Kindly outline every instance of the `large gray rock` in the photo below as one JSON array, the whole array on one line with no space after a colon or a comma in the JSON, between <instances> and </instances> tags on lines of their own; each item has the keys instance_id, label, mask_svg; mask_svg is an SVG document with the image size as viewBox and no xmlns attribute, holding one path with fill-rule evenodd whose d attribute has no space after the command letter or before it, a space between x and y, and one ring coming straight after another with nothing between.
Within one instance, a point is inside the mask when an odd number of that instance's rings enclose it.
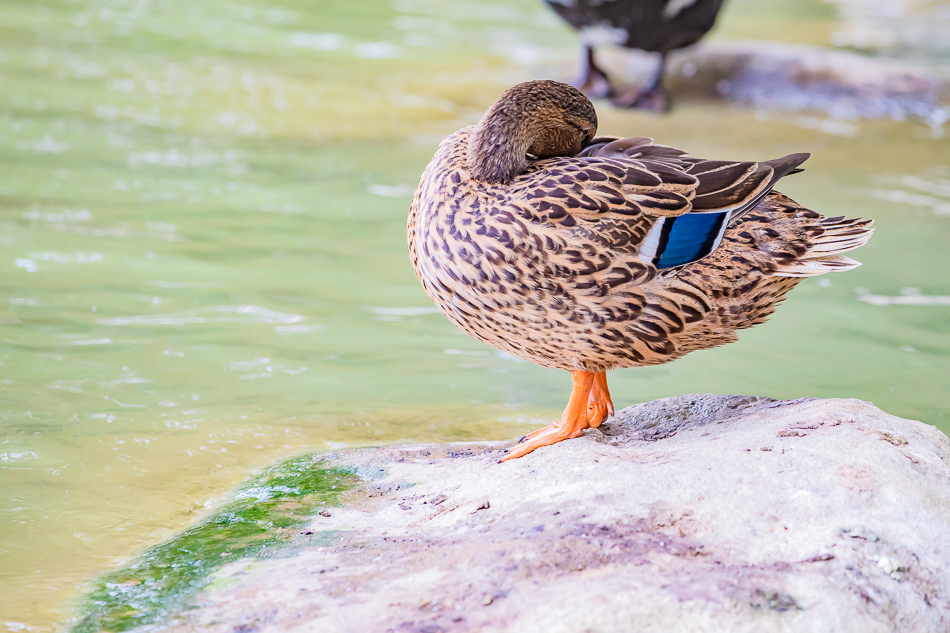
<instances>
[{"instance_id":1,"label":"large gray rock","mask_svg":"<svg viewBox=\"0 0 950 633\"><path fill-rule=\"evenodd\" d=\"M692 88L713 89L718 96L752 106L770 109L823 111L835 119L890 118L897 120L918 117L937 127L945 124L950 116L947 100L950 94L946 80L937 73L926 68L886 59L869 57L852 52L800 45L756 42L734 42L700 47L681 60L678 73Z\"/></svg>"},{"instance_id":2,"label":"large gray rock","mask_svg":"<svg viewBox=\"0 0 950 633\"><path fill-rule=\"evenodd\" d=\"M878 57L871 57L850 51L797 44L752 41L748 42L706 42L672 55L666 83L675 101L682 97L722 99L765 110L778 110L822 112L834 119L852 120L885 118L899 120L918 118L937 128L950 121L950 86L946 77L932 67ZM622 50L598 52L605 59L607 68L623 67L628 78L649 76L657 62L651 57Z\"/></svg>"},{"instance_id":3,"label":"large gray rock","mask_svg":"<svg viewBox=\"0 0 950 633\"><path fill-rule=\"evenodd\" d=\"M200 596L201 607L178 617L170 631L237 631L430 632L442 631L581 632L886 632L950 631L950 440L932 426L891 416L864 402L853 400L776 401L750 397L694 395L656 401L623 410L602 429L500 465L497 445L430 446L355 450L330 456L335 464L356 466L370 480L346 505L314 519L312 531L337 530L335 544L306 550L294 557L226 567L216 588Z\"/></svg>"}]
</instances>

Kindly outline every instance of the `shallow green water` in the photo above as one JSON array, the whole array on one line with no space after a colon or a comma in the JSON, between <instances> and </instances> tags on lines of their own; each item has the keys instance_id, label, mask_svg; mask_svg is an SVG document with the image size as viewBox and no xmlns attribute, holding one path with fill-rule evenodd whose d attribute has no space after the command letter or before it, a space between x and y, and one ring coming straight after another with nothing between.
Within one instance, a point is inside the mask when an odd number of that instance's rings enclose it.
<instances>
[{"instance_id":1,"label":"shallow green water","mask_svg":"<svg viewBox=\"0 0 950 633\"><path fill-rule=\"evenodd\" d=\"M98 578L83 602L78 620L71 630L75 633L96 633L100 631L125 631L169 618L191 604L194 596L218 570L233 561L245 561L276 556L290 555L300 547L310 547L333 542L335 531L300 531L316 512L327 513L340 494L359 479L354 473L325 468L319 456L308 455L293 458L267 469L237 489L227 503L194 525L147 551L127 564Z\"/></svg>"},{"instance_id":2,"label":"shallow green water","mask_svg":"<svg viewBox=\"0 0 950 633\"><path fill-rule=\"evenodd\" d=\"M204 515L234 485L273 460L337 446L413 441L512 437L559 414L569 388L568 376L515 361L463 336L432 309L409 268L404 235L405 214L414 183L441 136L471 122L507 85L536 76L567 77L573 72L576 38L531 0L496 3L401 0L335 4L164 0L155 2L0 2L0 596L0 629L49 631L72 615L72 606L89 580ZM822 116L755 112L719 104L683 102L668 119L599 107L603 133L652 135L701 155L760 158L811 150L807 172L783 182L782 190L821 213L874 216L879 232L856 256L866 265L854 272L803 282L769 324L743 333L742 342L648 370L614 372L610 387L619 406L679 393L706 391L789 397L857 397L950 431L947 377L950 366L950 263L945 244L950 225L950 140L922 122L851 122L823 125ZM716 36L826 43L843 30L831 6L818 2L734 0Z\"/></svg>"}]
</instances>

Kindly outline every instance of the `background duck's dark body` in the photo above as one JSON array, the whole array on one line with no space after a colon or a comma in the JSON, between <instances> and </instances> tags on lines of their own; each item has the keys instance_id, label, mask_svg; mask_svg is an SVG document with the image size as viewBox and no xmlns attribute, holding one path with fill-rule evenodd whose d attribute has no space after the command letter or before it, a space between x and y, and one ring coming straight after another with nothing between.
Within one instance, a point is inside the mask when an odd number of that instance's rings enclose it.
<instances>
[{"instance_id":1,"label":"background duck's dark body","mask_svg":"<svg viewBox=\"0 0 950 633\"><path fill-rule=\"evenodd\" d=\"M694 44L713 27L723 0L544 0L556 13L581 32L583 47L580 76L571 83L591 97L611 97L615 106L640 108L661 112L669 110L670 101L662 85L667 53ZM593 48L602 42L659 53L660 59L655 73L639 88L618 93L613 88L606 74L595 62ZM604 31L595 34L596 28Z\"/></svg>"},{"instance_id":2,"label":"background duck's dark body","mask_svg":"<svg viewBox=\"0 0 950 633\"><path fill-rule=\"evenodd\" d=\"M544 0L556 13L577 29L601 26L626 31L626 40L617 44L646 51L664 53L693 44L703 37L713 26L723 0L694 0L685 6L676 0L568 0L564 1Z\"/></svg>"}]
</instances>

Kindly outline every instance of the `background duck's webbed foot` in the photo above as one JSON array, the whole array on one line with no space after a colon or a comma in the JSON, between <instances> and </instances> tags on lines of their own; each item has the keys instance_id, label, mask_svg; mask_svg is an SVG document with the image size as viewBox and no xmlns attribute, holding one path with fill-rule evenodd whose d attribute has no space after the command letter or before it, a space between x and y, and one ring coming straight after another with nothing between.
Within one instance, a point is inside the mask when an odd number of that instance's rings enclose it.
<instances>
[{"instance_id":1,"label":"background duck's webbed foot","mask_svg":"<svg viewBox=\"0 0 950 633\"><path fill-rule=\"evenodd\" d=\"M551 445L569 438L579 437L585 428L589 428L588 413L588 404L596 375L592 372L572 371L573 385L571 396L560 421L524 436L517 445L508 450L508 454L499 462L503 462L521 457L541 447Z\"/></svg>"},{"instance_id":2,"label":"background duck's webbed foot","mask_svg":"<svg viewBox=\"0 0 950 633\"><path fill-rule=\"evenodd\" d=\"M624 93L612 99L613 105L619 108L630 108L650 111L659 114L668 112L671 108L671 102L666 92L662 87L644 90L638 88Z\"/></svg>"},{"instance_id":3,"label":"background duck's webbed foot","mask_svg":"<svg viewBox=\"0 0 950 633\"><path fill-rule=\"evenodd\" d=\"M622 108L632 108L646 110L658 113L664 113L669 111L671 107L671 101L663 85L667 55L663 54L654 75L642 86L637 88L632 88L610 99L614 106Z\"/></svg>"},{"instance_id":4,"label":"background duck's webbed foot","mask_svg":"<svg viewBox=\"0 0 950 633\"><path fill-rule=\"evenodd\" d=\"M607 98L613 95L613 91L606 73L595 64L593 47L584 45L582 52L579 75L570 83L590 98Z\"/></svg>"}]
</instances>

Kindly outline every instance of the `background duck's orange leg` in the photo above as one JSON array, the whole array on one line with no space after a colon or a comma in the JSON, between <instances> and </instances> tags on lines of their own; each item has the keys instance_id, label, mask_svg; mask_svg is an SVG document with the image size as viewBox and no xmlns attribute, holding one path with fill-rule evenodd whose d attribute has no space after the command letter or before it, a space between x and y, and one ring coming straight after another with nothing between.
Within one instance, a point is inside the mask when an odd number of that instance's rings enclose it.
<instances>
[{"instance_id":1,"label":"background duck's orange leg","mask_svg":"<svg viewBox=\"0 0 950 633\"><path fill-rule=\"evenodd\" d=\"M588 423L591 428L598 428L603 421L609 416L614 415L614 408L607 385L607 381L605 372L596 373L588 402Z\"/></svg>"},{"instance_id":2,"label":"background duck's orange leg","mask_svg":"<svg viewBox=\"0 0 950 633\"><path fill-rule=\"evenodd\" d=\"M523 438L521 442L509 450L508 455L499 461L505 461L518 458L527 454L538 448L556 443L569 438L580 436L584 428L588 428L587 407L595 377L594 372L572 371L573 386L572 392L567 406L563 413L560 421L534 432Z\"/></svg>"}]
</instances>

